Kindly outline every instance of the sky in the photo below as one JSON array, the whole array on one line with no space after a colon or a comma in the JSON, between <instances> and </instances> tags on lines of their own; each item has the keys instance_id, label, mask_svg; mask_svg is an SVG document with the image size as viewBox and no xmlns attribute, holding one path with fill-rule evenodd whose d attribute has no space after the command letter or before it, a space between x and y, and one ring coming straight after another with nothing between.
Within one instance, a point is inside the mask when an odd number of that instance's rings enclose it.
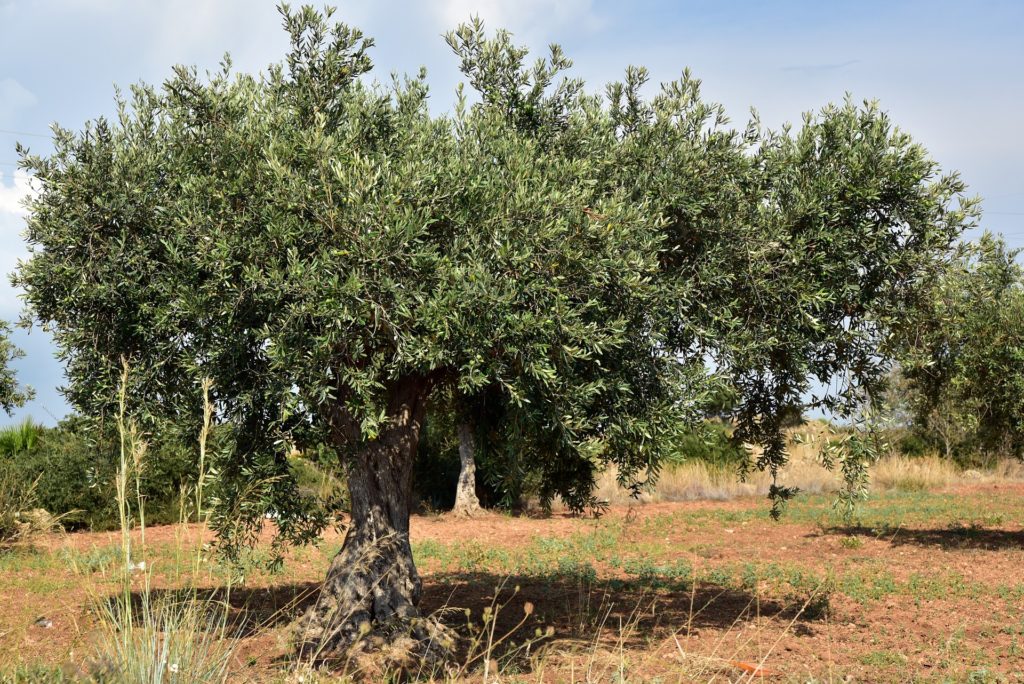
<instances>
[{"instance_id":1,"label":"sky","mask_svg":"<svg viewBox=\"0 0 1024 684\"><path fill-rule=\"evenodd\" d=\"M877 99L898 125L924 144L945 169L958 171L984 202L984 228L1004 234L1010 244L1024 248L1024 135L1020 126L1024 97L1024 1L931 1L709 0L609 2L598 1L488 0L355 0L338 3L337 18L362 29L377 42L371 54L379 80L427 66L435 113L449 110L460 75L442 35L472 15L479 15L490 28L504 27L539 55L553 42L561 44L592 92L621 77L627 65L646 65L655 84L677 78L687 65L703 81L705 98L724 104L737 127L743 127L752 106L772 128L849 94L858 100ZM9 274L25 256L23 199L31 190L31 180L16 170L15 142L20 140L35 152L46 153L51 123L79 130L87 120L113 113L115 86L163 82L177 63L214 71L227 51L239 71L257 72L283 57L287 43L274 0L0 0L0 270ZM0 425L30 417L50 425L70 411L57 389L65 380L51 340L38 327L15 332L14 340L27 354L14 364L20 380L36 389L36 399L11 417L0 416ZM4 277L0 282L0 319L17 320L22 308L17 292Z\"/></svg>"}]
</instances>

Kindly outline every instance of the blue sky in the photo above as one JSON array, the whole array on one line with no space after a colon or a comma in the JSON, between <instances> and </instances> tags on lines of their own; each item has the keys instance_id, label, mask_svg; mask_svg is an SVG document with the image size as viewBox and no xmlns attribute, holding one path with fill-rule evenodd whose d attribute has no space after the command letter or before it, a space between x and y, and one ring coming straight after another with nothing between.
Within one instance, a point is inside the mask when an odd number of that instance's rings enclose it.
<instances>
[{"instance_id":1,"label":"blue sky","mask_svg":"<svg viewBox=\"0 0 1024 684\"><path fill-rule=\"evenodd\" d=\"M440 34L475 13L493 27L506 27L531 48L544 51L549 42L559 42L576 62L575 72L594 90L617 78L630 63L649 67L654 83L675 78L688 65L703 80L706 97L723 103L740 127L752 105L772 127L851 93L856 99L877 98L900 126L924 143L945 168L959 170L975 192L984 198L986 228L1005 234L1011 244L1024 247L1024 138L1020 126L1024 102L1024 2L901 2L739 1L631 2L500 0L358 0L339 3L338 17L361 28L378 41L372 54L378 78L428 67L436 112L448 109L459 74ZM114 85L162 81L176 62L214 69L225 51L231 53L237 69L256 72L283 55L286 43L273 0L0 0L0 269L8 274L25 254L19 201L30 189L29 179L15 176L15 140L44 153L51 122L78 129L86 120L112 112ZM57 390L64 377L45 333L18 331L15 339L28 354L16 364L21 380L37 389L38 399L5 422L29 415L50 424L68 411ZM0 319L16 319L21 308L18 296L4 278L0 284Z\"/></svg>"}]
</instances>

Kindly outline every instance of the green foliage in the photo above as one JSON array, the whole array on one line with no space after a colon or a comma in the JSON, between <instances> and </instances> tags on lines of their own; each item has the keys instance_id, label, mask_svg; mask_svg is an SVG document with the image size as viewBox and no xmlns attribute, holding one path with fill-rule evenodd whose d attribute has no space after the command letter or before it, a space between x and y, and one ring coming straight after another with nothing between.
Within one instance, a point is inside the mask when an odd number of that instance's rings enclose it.
<instances>
[{"instance_id":1,"label":"green foliage","mask_svg":"<svg viewBox=\"0 0 1024 684\"><path fill-rule=\"evenodd\" d=\"M28 664L20 663L11 669L0 670L0 683L5 684L69 684L76 680L65 673L64 669L58 666L52 666L41 663L34 663Z\"/></svg>"},{"instance_id":2,"label":"green foliage","mask_svg":"<svg viewBox=\"0 0 1024 684\"><path fill-rule=\"evenodd\" d=\"M54 429L43 435L37 448L14 459L12 465L24 481L38 478L38 494L39 506L54 514L71 513L65 523L70 527L84 527L96 529L112 529L116 524L116 508L113 502L113 462L92 441L75 429Z\"/></svg>"},{"instance_id":3,"label":"green foliage","mask_svg":"<svg viewBox=\"0 0 1024 684\"><path fill-rule=\"evenodd\" d=\"M118 442L111 436L105 436L90 428L87 421L73 417L64 421L57 427L40 431L33 448L0 459L0 464L20 487L35 482L33 504L61 518L62 524L69 528L112 529L118 525L113 482L117 462ZM146 500L147 520L153 524L168 523L179 520L181 491L195 480L194 456L189 448L167 441L151 445L142 477L142 493Z\"/></svg>"},{"instance_id":4,"label":"green foliage","mask_svg":"<svg viewBox=\"0 0 1024 684\"><path fill-rule=\"evenodd\" d=\"M936 278L928 292L932 295L913 312L905 336L906 346L901 358L900 397L918 434L964 464L971 464L978 454L1024 457L1024 269L1015 261L1020 251L1008 249L1002 239L986 233L977 243L964 244L956 258Z\"/></svg>"},{"instance_id":5,"label":"green foliage","mask_svg":"<svg viewBox=\"0 0 1024 684\"><path fill-rule=\"evenodd\" d=\"M747 451L732 439L731 430L726 424L715 421L708 421L684 433L676 439L676 446L672 454L666 459L667 463L680 464L690 460L699 460L716 467L735 470L747 460Z\"/></svg>"},{"instance_id":6,"label":"green foliage","mask_svg":"<svg viewBox=\"0 0 1024 684\"><path fill-rule=\"evenodd\" d=\"M894 447L898 453L912 457L922 457L934 452L940 447L933 436L914 429L898 429L887 430L886 441Z\"/></svg>"},{"instance_id":7,"label":"green foliage","mask_svg":"<svg viewBox=\"0 0 1024 684\"><path fill-rule=\"evenodd\" d=\"M742 398L736 436L765 446L758 465L774 471L786 458L781 426L789 408L802 403L845 419L857 418L864 400L877 392L887 371L892 329L903 321L906 309L919 298L919 287L937 268L964 226L972 224L977 205L963 196L964 185L956 175L942 175L935 162L872 103L858 108L848 101L844 105L827 107L817 116L807 115L797 134L767 135L758 148L760 200L748 203L750 231L731 241L744 246L733 272L751 273L727 291L731 299L722 305L741 302L743 313L728 336L727 357ZM849 486L863 489L864 460L873 456L866 440L858 438L838 458ZM779 488L772 493L784 500L790 492Z\"/></svg>"},{"instance_id":8,"label":"green foliage","mask_svg":"<svg viewBox=\"0 0 1024 684\"><path fill-rule=\"evenodd\" d=\"M140 84L118 102L117 120L98 119L79 132L56 128L51 156L24 155L23 164L39 181L26 225L32 256L17 272L31 315L52 331L68 370L70 402L89 415L111 416L124 357L133 365L130 409L149 425L198 425L201 379L212 378L218 419L233 437L216 458L218 526L252 536L273 511L282 541L307 542L327 524L324 510L298 488L286 454L291 445L331 444L344 467L393 425L409 391L416 405L432 396L499 394L503 478L536 472L542 501L558 495L576 510L591 504L595 473L609 461L630 487L653 476L679 433L725 405L737 422L736 439L765 447L755 466L775 471L787 460L781 426L812 387L824 387L810 405L850 415L883 376L890 329L975 211L956 175L947 175L873 104L843 103L806 116L799 130L730 129L723 107L702 100L699 81L688 72L646 98L647 71L632 67L601 96L587 94L579 80L561 78L571 63L557 47L533 65L504 31L489 38L478 20L446 37L479 101L462 97L451 115L430 114L425 73L384 85L368 83L370 40L322 12L281 9L292 46L284 61L259 76L232 73L229 62L206 79L181 66L160 88Z\"/></svg>"},{"instance_id":9,"label":"green foliage","mask_svg":"<svg viewBox=\"0 0 1024 684\"><path fill-rule=\"evenodd\" d=\"M27 400L31 399L34 393L31 389L20 386L17 382L14 371L10 366L11 362L23 356L23 352L9 341L10 327L6 322L0 321L0 407L9 414L13 409L24 405Z\"/></svg>"},{"instance_id":10,"label":"green foliage","mask_svg":"<svg viewBox=\"0 0 1024 684\"><path fill-rule=\"evenodd\" d=\"M42 425L35 423L31 418L27 418L20 423L0 429L0 457L12 458L21 453L33 451L36 447L39 438L45 429Z\"/></svg>"},{"instance_id":11,"label":"green foliage","mask_svg":"<svg viewBox=\"0 0 1024 684\"><path fill-rule=\"evenodd\" d=\"M25 530L24 513L36 507L36 483L21 481L13 470L0 460L0 546L6 545L22 538Z\"/></svg>"}]
</instances>

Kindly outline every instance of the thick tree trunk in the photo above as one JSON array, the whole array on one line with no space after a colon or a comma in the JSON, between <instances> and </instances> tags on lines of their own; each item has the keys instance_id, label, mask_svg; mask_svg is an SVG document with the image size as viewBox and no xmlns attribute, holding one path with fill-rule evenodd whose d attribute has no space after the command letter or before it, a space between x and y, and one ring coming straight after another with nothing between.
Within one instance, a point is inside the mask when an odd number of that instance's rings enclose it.
<instances>
[{"instance_id":1,"label":"thick tree trunk","mask_svg":"<svg viewBox=\"0 0 1024 684\"><path fill-rule=\"evenodd\" d=\"M318 599L300 621L296 635L300 654L304 657L318 659L342 656L358 643L359 650L389 646L396 659L439 655L448 649L439 627L421 618L417 606L421 593L421 582L413 561L409 537L412 465L422 423L427 385L421 378L398 381L394 386L389 403L389 423L374 441L367 444L355 455L348 476L351 505L351 521L342 547L332 561Z\"/></svg>"},{"instance_id":2,"label":"thick tree trunk","mask_svg":"<svg viewBox=\"0 0 1024 684\"><path fill-rule=\"evenodd\" d=\"M475 464L476 442L473 426L466 420L461 420L458 426L460 465L460 470L453 512L459 515L470 516L478 514L481 509L480 503L476 493L476 468Z\"/></svg>"}]
</instances>

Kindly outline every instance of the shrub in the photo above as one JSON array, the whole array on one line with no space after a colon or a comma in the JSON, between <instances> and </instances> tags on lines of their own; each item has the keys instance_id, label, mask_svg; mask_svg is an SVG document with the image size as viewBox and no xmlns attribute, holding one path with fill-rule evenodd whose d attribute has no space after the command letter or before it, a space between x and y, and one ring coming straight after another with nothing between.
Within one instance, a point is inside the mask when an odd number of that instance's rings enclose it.
<instances>
[{"instance_id":1,"label":"shrub","mask_svg":"<svg viewBox=\"0 0 1024 684\"><path fill-rule=\"evenodd\" d=\"M677 446L668 462L673 465L679 465L688 461L698 460L715 467L734 470L748 457L743 447L732 442L731 437L731 429L727 424L717 421L708 421L699 428L685 432L678 438Z\"/></svg>"},{"instance_id":2,"label":"shrub","mask_svg":"<svg viewBox=\"0 0 1024 684\"><path fill-rule=\"evenodd\" d=\"M62 421L56 428L41 429L31 448L4 458L6 470L19 486L35 481L35 505L62 519L64 526L71 528L110 529L117 526L117 511L113 494L113 483L120 444L114 437L90 428L86 421L76 416ZM183 487L195 478L195 459L192 449L183 447L174 439L153 440L141 482L142 494L145 499L147 520L155 525L178 520L180 495Z\"/></svg>"},{"instance_id":3,"label":"shrub","mask_svg":"<svg viewBox=\"0 0 1024 684\"><path fill-rule=\"evenodd\" d=\"M900 454L910 457L923 457L937 452L939 447L938 443L932 437L917 430L900 429L894 430L888 441Z\"/></svg>"}]
</instances>

